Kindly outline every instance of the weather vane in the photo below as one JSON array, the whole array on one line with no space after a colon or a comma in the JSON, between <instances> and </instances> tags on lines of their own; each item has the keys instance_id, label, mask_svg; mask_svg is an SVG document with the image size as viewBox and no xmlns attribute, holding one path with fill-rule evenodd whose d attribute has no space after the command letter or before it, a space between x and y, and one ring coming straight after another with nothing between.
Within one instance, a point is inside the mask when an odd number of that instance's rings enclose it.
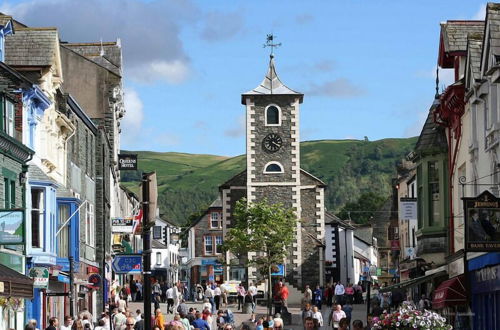
<instances>
[{"instance_id":1,"label":"weather vane","mask_svg":"<svg viewBox=\"0 0 500 330\"><path fill-rule=\"evenodd\" d=\"M276 37L272 34L267 34L266 41L266 42L263 46L264 48L269 47L271 47L271 52L270 56L272 57L274 53L274 48L278 47L282 45L281 43L274 43L274 38Z\"/></svg>"}]
</instances>

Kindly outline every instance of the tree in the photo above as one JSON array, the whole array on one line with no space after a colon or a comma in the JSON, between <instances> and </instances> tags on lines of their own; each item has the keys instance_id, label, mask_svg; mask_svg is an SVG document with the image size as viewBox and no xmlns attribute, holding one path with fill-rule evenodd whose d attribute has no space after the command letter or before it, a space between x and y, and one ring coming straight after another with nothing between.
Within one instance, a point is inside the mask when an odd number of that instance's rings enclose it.
<instances>
[{"instance_id":1,"label":"tree","mask_svg":"<svg viewBox=\"0 0 500 330\"><path fill-rule=\"evenodd\" d=\"M277 265L283 263L287 255L287 249L292 243L294 236L294 232L297 222L297 218L292 209L287 209L281 204L270 204L265 200L253 203L247 203L246 199L241 199L236 203L233 215L233 227L229 229L223 245L223 250L238 255L245 255L252 251L257 255L247 261L247 266L254 266L263 274L267 274L268 278L268 313L271 314L271 279L272 267Z\"/></svg>"}]
</instances>

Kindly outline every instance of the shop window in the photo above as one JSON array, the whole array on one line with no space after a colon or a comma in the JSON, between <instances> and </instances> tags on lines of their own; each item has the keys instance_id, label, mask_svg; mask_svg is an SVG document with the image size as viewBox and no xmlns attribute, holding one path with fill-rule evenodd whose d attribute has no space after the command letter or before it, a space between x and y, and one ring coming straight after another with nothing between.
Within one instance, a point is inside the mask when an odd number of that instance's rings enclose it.
<instances>
[{"instance_id":1,"label":"shop window","mask_svg":"<svg viewBox=\"0 0 500 330\"><path fill-rule=\"evenodd\" d=\"M69 222L60 232L57 238L58 254L59 257L65 258L69 257L69 248L70 226ZM68 219L70 215L69 205L63 204L59 204L58 209L59 214L58 215L59 222L58 229L60 229Z\"/></svg>"},{"instance_id":2,"label":"shop window","mask_svg":"<svg viewBox=\"0 0 500 330\"><path fill-rule=\"evenodd\" d=\"M213 246L213 240L212 236L205 236L204 239L204 241L205 255L211 255L214 253Z\"/></svg>"},{"instance_id":3,"label":"shop window","mask_svg":"<svg viewBox=\"0 0 500 330\"><path fill-rule=\"evenodd\" d=\"M39 189L34 188L31 190L32 208L31 214L32 226L31 230L32 234L32 246L40 248L43 246L43 230L45 213L44 210L44 189Z\"/></svg>"}]
</instances>

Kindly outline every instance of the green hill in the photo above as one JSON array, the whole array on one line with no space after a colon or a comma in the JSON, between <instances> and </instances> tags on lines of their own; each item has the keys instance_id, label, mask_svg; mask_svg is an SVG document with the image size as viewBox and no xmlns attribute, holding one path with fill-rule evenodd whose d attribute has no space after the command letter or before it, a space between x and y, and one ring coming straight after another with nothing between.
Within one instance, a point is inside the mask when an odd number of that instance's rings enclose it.
<instances>
[{"instance_id":1,"label":"green hill","mask_svg":"<svg viewBox=\"0 0 500 330\"><path fill-rule=\"evenodd\" d=\"M346 203L356 201L362 193L373 192L388 197L390 190L390 179L395 173L395 166L414 146L416 138L406 139L385 139L374 141L350 140L332 140L310 141L301 143L301 164L302 168L324 181L328 186L325 196L326 208L335 212ZM144 151L126 151L138 154L139 172L122 171L122 184L133 191L138 193L138 183L141 171L156 171L158 179L159 203L161 213L171 220L180 224L185 223L189 215L206 207L217 197L218 186L245 168L245 156L227 157L220 156L177 153L169 152L163 153Z\"/></svg>"}]
</instances>

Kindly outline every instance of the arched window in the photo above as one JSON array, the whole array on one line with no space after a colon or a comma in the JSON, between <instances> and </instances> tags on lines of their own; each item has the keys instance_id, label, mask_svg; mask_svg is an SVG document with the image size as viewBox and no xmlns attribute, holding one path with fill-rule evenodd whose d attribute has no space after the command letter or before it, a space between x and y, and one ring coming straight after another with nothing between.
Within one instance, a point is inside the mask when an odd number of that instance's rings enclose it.
<instances>
[{"instance_id":1,"label":"arched window","mask_svg":"<svg viewBox=\"0 0 500 330\"><path fill-rule=\"evenodd\" d=\"M275 105L271 105L266 108L266 125L269 126L277 126L281 125L281 113L280 109L276 106Z\"/></svg>"},{"instance_id":2,"label":"arched window","mask_svg":"<svg viewBox=\"0 0 500 330\"><path fill-rule=\"evenodd\" d=\"M283 168L281 164L277 162L270 162L266 164L264 168L264 173L267 174L282 173L284 172Z\"/></svg>"}]
</instances>

